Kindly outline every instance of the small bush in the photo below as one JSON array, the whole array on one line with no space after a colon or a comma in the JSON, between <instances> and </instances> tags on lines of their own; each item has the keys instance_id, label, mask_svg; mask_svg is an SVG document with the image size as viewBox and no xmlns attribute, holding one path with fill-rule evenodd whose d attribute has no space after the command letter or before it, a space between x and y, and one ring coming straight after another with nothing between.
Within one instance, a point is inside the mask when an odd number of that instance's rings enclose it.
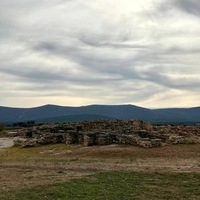
<instances>
[{"instance_id":1,"label":"small bush","mask_svg":"<svg viewBox=\"0 0 200 200\"><path fill-rule=\"evenodd\" d=\"M5 128L6 127L2 124L0 124L0 131L3 131Z\"/></svg>"}]
</instances>

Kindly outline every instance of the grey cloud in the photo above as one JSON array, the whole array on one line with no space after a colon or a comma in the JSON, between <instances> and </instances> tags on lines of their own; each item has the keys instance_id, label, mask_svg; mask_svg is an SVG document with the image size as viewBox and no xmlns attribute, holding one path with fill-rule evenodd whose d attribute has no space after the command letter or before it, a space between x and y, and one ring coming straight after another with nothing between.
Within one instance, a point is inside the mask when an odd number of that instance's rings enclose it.
<instances>
[{"instance_id":1,"label":"grey cloud","mask_svg":"<svg viewBox=\"0 0 200 200\"><path fill-rule=\"evenodd\" d=\"M193 80L182 78L178 78L174 79L167 75L168 74L163 74L159 72L159 68L162 69L165 65L170 63L171 55L175 53L180 54L190 52L189 50L174 48L166 50L158 50L160 54L156 56L157 52L147 51L143 52L134 58L130 57L125 59L118 57L120 58L111 59L113 58L96 57L90 53L91 59L86 52L81 49L71 48L60 45L56 45L51 43L45 43L41 43L37 49L49 51L52 54L57 54L68 58L73 60L73 61L77 62L82 66L89 69L91 71L95 71L99 73L118 75L123 79L130 80L140 80L147 81L170 88L183 89L191 90L199 87L200 80ZM163 66L157 67L157 71L152 68L147 69L143 72L136 69L139 64L144 65L149 62L150 63L156 63L156 60L160 60L163 59ZM196 53L199 53L198 49Z\"/></svg>"},{"instance_id":2,"label":"grey cloud","mask_svg":"<svg viewBox=\"0 0 200 200\"><path fill-rule=\"evenodd\" d=\"M198 78L194 79L184 77L174 78L158 72L153 70L150 73L150 71L145 74L146 77L144 78L152 82L157 83L166 87L175 89L192 90L198 90L199 88L200 83L200 79Z\"/></svg>"},{"instance_id":3,"label":"grey cloud","mask_svg":"<svg viewBox=\"0 0 200 200\"><path fill-rule=\"evenodd\" d=\"M171 48L164 49L161 53L164 55L183 55L196 54L200 54L200 47L181 47L180 45L178 46L179 45L175 46L176 45L169 47Z\"/></svg>"},{"instance_id":4,"label":"grey cloud","mask_svg":"<svg viewBox=\"0 0 200 200\"><path fill-rule=\"evenodd\" d=\"M127 41L125 39L123 42L123 39L119 41L115 42L109 41L111 42L105 41L101 41L100 38L94 38L83 36L81 36L79 40L83 43L90 46L97 47L106 47L115 48L136 49L144 49L148 47L144 45L134 44L130 44L128 43L129 44L123 43Z\"/></svg>"},{"instance_id":5,"label":"grey cloud","mask_svg":"<svg viewBox=\"0 0 200 200\"><path fill-rule=\"evenodd\" d=\"M30 69L31 68L27 69L26 67L24 68L19 68L21 67L11 69L9 68L3 68L1 67L0 69L2 74L3 73L8 74L17 77L21 77L25 79L29 79L37 81L39 81L39 80L43 82L48 81L52 81L59 80L64 77L60 74L57 74L50 72L34 68Z\"/></svg>"},{"instance_id":6,"label":"grey cloud","mask_svg":"<svg viewBox=\"0 0 200 200\"><path fill-rule=\"evenodd\" d=\"M176 6L180 9L194 15L200 16L200 5L199 0L176 0L175 3Z\"/></svg>"},{"instance_id":7,"label":"grey cloud","mask_svg":"<svg viewBox=\"0 0 200 200\"><path fill-rule=\"evenodd\" d=\"M56 84L60 85L59 84L55 82L63 82L80 85L88 85L92 84L92 83L96 85L105 83L109 81L110 82L120 80L112 77L108 78L102 77L93 77L89 74L86 76L81 76L81 71L80 73L80 77L78 73L76 76L75 76L68 71L56 72L52 70L52 72L50 72L46 70L40 70L39 67L35 67L37 68L32 68L26 69L28 68L9 69L1 68L1 73L2 73L14 76L14 77L18 78L19 82L21 78L24 81L30 82L35 83L33 82L39 83L43 83Z\"/></svg>"},{"instance_id":8,"label":"grey cloud","mask_svg":"<svg viewBox=\"0 0 200 200\"><path fill-rule=\"evenodd\" d=\"M100 72L105 73L120 75L120 76L124 74L128 69L128 73L129 75L131 71L128 68L134 59L130 57L123 59L124 58L117 57L110 55L106 55L106 53L99 52L99 50L90 50L92 49L87 50L87 48L81 48L77 47L67 46L56 44L49 42L43 42L34 47L38 50L42 51L46 51L51 54L62 56L75 62L76 62L86 69L88 69L92 71L90 72L96 71ZM124 66L123 69L120 67Z\"/></svg>"},{"instance_id":9,"label":"grey cloud","mask_svg":"<svg viewBox=\"0 0 200 200\"><path fill-rule=\"evenodd\" d=\"M164 12L169 11L173 9L177 9L183 12L197 16L200 16L200 7L199 0L164 0L166 1L162 1L157 4L158 5L157 7L160 11L166 13Z\"/></svg>"},{"instance_id":10,"label":"grey cloud","mask_svg":"<svg viewBox=\"0 0 200 200\"><path fill-rule=\"evenodd\" d=\"M199 5L197 1L175 0L165 0L159 1L159 10L152 4L153 8L139 12L134 10L128 13L121 14L121 9L127 9L120 6L119 14L116 10L109 10L107 5L108 1L104 0L89 1L75 0L66 1L62 0L48 1L19 0L19 1L8 0L0 2L0 38L2 46L0 50L0 91L9 96L9 87L13 97L19 92L21 96L34 96L55 97L60 96L72 98L87 98L94 103L129 103L151 101L156 101L158 94L165 93L167 99L168 92L174 89L182 94L193 91L193 97L197 100L200 81L196 74L200 73L199 65L200 49L198 45L200 40L199 33L199 20L194 16L199 16ZM121 1L109 0L110 6ZM173 12L168 12L171 8Z\"/></svg>"}]
</instances>

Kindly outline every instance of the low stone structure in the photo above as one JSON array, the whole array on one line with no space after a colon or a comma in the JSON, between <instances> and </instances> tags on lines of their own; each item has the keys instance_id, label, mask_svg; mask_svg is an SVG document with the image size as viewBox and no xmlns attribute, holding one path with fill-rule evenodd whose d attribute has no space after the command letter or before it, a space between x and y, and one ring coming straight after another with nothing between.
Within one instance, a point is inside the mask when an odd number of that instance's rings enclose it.
<instances>
[{"instance_id":1,"label":"low stone structure","mask_svg":"<svg viewBox=\"0 0 200 200\"><path fill-rule=\"evenodd\" d=\"M96 121L86 121L78 123L49 124L21 129L15 134L20 136L23 139L16 140L14 143L15 146L20 146L24 147L29 146L34 146L48 144L60 143L73 144L80 144L86 146L100 145L119 144L131 145L143 147L147 148L156 147L162 146L166 144L192 144L200 142L200 126L156 126L149 123L146 123L140 120L129 120L131 121L116 120L112 121L108 120L98 120Z\"/></svg>"}]
</instances>

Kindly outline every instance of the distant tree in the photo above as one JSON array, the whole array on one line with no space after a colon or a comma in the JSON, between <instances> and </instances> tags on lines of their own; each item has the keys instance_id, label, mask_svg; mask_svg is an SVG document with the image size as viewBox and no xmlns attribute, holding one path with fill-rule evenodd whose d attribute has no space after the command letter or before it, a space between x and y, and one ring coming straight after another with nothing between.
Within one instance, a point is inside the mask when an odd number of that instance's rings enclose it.
<instances>
[{"instance_id":1,"label":"distant tree","mask_svg":"<svg viewBox=\"0 0 200 200\"><path fill-rule=\"evenodd\" d=\"M35 122L34 120L31 120L26 122L28 127L32 126L36 123Z\"/></svg>"},{"instance_id":2,"label":"distant tree","mask_svg":"<svg viewBox=\"0 0 200 200\"><path fill-rule=\"evenodd\" d=\"M35 121L33 120L29 120L31 121L21 122L16 122L11 125L14 127L30 127L34 125L35 123Z\"/></svg>"},{"instance_id":3,"label":"distant tree","mask_svg":"<svg viewBox=\"0 0 200 200\"><path fill-rule=\"evenodd\" d=\"M0 124L0 131L3 131L5 128L6 127L2 124Z\"/></svg>"},{"instance_id":4,"label":"distant tree","mask_svg":"<svg viewBox=\"0 0 200 200\"><path fill-rule=\"evenodd\" d=\"M13 123L12 125L13 127L17 127L18 125L18 123Z\"/></svg>"},{"instance_id":5,"label":"distant tree","mask_svg":"<svg viewBox=\"0 0 200 200\"><path fill-rule=\"evenodd\" d=\"M22 127L24 124L24 122L19 122L16 124L20 127Z\"/></svg>"},{"instance_id":6,"label":"distant tree","mask_svg":"<svg viewBox=\"0 0 200 200\"><path fill-rule=\"evenodd\" d=\"M12 126L17 127L27 127L27 123L25 122L17 122L12 124L14 125Z\"/></svg>"}]
</instances>

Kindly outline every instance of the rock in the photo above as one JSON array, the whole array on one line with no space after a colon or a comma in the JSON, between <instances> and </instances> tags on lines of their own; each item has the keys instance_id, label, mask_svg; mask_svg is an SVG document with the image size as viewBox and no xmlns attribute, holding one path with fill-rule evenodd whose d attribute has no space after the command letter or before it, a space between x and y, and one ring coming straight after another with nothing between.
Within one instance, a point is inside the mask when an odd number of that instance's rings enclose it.
<instances>
[{"instance_id":1,"label":"rock","mask_svg":"<svg viewBox=\"0 0 200 200\"><path fill-rule=\"evenodd\" d=\"M16 131L10 131L6 133L6 137L15 137L19 136L19 133Z\"/></svg>"},{"instance_id":2,"label":"rock","mask_svg":"<svg viewBox=\"0 0 200 200\"><path fill-rule=\"evenodd\" d=\"M153 146L150 140L140 140L138 144L138 146L146 148L152 148Z\"/></svg>"},{"instance_id":3,"label":"rock","mask_svg":"<svg viewBox=\"0 0 200 200\"><path fill-rule=\"evenodd\" d=\"M88 132L84 134L83 141L83 145L86 146L91 146L96 145L96 142L97 134L92 132Z\"/></svg>"},{"instance_id":4,"label":"rock","mask_svg":"<svg viewBox=\"0 0 200 200\"><path fill-rule=\"evenodd\" d=\"M168 140L166 140L167 143L174 144L184 144L185 140L183 136L173 135L171 135Z\"/></svg>"},{"instance_id":5,"label":"rock","mask_svg":"<svg viewBox=\"0 0 200 200\"><path fill-rule=\"evenodd\" d=\"M107 145L112 144L112 141L110 135L109 135L105 133L100 133L102 134L98 134L96 137L96 144L99 145Z\"/></svg>"},{"instance_id":6,"label":"rock","mask_svg":"<svg viewBox=\"0 0 200 200\"><path fill-rule=\"evenodd\" d=\"M68 131L66 134L65 138L66 142L64 143L69 144L73 144L78 143L78 136L77 132L72 130L73 131Z\"/></svg>"},{"instance_id":7,"label":"rock","mask_svg":"<svg viewBox=\"0 0 200 200\"><path fill-rule=\"evenodd\" d=\"M140 137L133 135L119 135L118 138L118 144L125 144L134 145L138 145L140 138Z\"/></svg>"},{"instance_id":8,"label":"rock","mask_svg":"<svg viewBox=\"0 0 200 200\"><path fill-rule=\"evenodd\" d=\"M17 135L26 139L26 142L22 140L16 141L14 145L23 146L28 142L33 146L37 144L38 145L58 143L75 144L81 144L85 146L100 145L119 144L132 145L139 146L147 148L163 146L165 144L189 144L200 143L200 126L176 126L166 125L158 126L147 123L140 120L131 120L127 121L121 120L98 120L96 121L86 121L77 123L49 124L25 128L17 131Z\"/></svg>"},{"instance_id":9,"label":"rock","mask_svg":"<svg viewBox=\"0 0 200 200\"><path fill-rule=\"evenodd\" d=\"M153 147L157 147L162 146L162 140L160 139L151 139L152 148Z\"/></svg>"},{"instance_id":10,"label":"rock","mask_svg":"<svg viewBox=\"0 0 200 200\"><path fill-rule=\"evenodd\" d=\"M39 145L36 139L29 139L21 138L17 138L17 139L12 142L14 142L14 146L27 147L34 147Z\"/></svg>"}]
</instances>

